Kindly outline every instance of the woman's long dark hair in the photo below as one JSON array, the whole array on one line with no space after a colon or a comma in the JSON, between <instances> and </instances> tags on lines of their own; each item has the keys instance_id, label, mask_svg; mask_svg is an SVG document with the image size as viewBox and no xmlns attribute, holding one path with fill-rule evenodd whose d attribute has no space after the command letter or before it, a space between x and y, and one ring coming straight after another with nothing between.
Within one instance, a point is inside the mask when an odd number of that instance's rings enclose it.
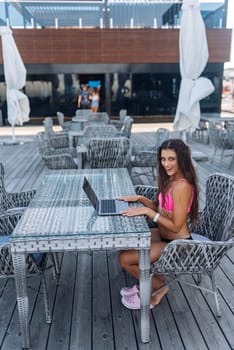
<instances>
[{"instance_id":1,"label":"woman's long dark hair","mask_svg":"<svg viewBox=\"0 0 234 350\"><path fill-rule=\"evenodd\" d=\"M172 150L176 153L178 162L178 166L184 177L191 185L193 188L194 196L191 208L189 215L191 222L193 223L197 220L198 212L198 189L196 172L192 161L190 148L180 139L170 139L163 142L157 151L158 169L158 185L159 189L158 193L161 192L163 198L168 189L170 178L161 163L161 154L162 150L166 150L168 149ZM158 205L158 199L157 202Z\"/></svg>"}]
</instances>

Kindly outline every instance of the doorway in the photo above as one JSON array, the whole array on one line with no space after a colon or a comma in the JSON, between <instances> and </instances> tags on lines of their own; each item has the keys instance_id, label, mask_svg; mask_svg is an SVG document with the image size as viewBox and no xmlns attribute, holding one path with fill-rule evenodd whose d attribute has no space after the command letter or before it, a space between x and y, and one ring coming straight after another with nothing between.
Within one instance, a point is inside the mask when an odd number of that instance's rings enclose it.
<instances>
[{"instance_id":1,"label":"doorway","mask_svg":"<svg viewBox=\"0 0 234 350\"><path fill-rule=\"evenodd\" d=\"M100 111L105 111L105 74L79 74L78 76L80 84L80 85L85 84L87 84L90 88L95 87L96 87L100 84L101 87L99 92L100 96L99 112Z\"/></svg>"}]
</instances>

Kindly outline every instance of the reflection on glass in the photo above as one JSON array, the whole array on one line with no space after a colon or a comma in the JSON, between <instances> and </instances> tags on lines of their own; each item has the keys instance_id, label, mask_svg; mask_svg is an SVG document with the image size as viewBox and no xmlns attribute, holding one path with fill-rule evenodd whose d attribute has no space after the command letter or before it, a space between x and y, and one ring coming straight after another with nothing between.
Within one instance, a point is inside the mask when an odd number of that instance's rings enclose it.
<instances>
[{"instance_id":1,"label":"reflection on glass","mask_svg":"<svg viewBox=\"0 0 234 350\"><path fill-rule=\"evenodd\" d=\"M126 109L128 115L137 116L160 115L174 115L176 109L181 78L180 73L166 73L168 65L163 65L165 73L115 73L110 75L110 94L111 98L109 102L111 106L111 116L118 116L121 109ZM100 80L102 86L100 111L105 111L105 102L104 75L94 75L66 74L34 75L28 75L25 88L25 92L30 99L31 117L35 117L56 116L57 111L61 111L67 116L73 117L77 108L77 97L82 83L95 80ZM222 70L217 68L217 72L202 74L209 78L215 86L215 92L205 99L201 101L201 110L211 113L219 113L220 104L219 92L222 87ZM4 120L7 120L6 97L6 89L3 75L0 75L0 107Z\"/></svg>"}]
</instances>

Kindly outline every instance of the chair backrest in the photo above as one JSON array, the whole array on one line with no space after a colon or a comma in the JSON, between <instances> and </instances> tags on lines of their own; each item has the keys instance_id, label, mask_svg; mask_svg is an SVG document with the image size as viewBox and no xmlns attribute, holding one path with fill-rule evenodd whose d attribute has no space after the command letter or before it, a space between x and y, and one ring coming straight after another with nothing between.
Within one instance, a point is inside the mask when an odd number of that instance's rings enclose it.
<instances>
[{"instance_id":1,"label":"chair backrest","mask_svg":"<svg viewBox=\"0 0 234 350\"><path fill-rule=\"evenodd\" d=\"M9 236L0 236L0 277L9 277L14 275L13 263L12 258L11 251L11 247L9 239Z\"/></svg>"},{"instance_id":2,"label":"chair backrest","mask_svg":"<svg viewBox=\"0 0 234 350\"><path fill-rule=\"evenodd\" d=\"M225 241L233 236L234 236L234 177L224 174L220 174L216 173L218 174L213 174L208 177L206 185L206 200L205 207L202 213L202 219L204 222L203 228L204 230L205 236L214 241Z\"/></svg>"},{"instance_id":3,"label":"chair backrest","mask_svg":"<svg viewBox=\"0 0 234 350\"><path fill-rule=\"evenodd\" d=\"M125 117L122 128L121 129L121 136L123 137L130 138L131 136L131 132L132 128L133 120L131 117L127 116L125 116Z\"/></svg>"},{"instance_id":4,"label":"chair backrest","mask_svg":"<svg viewBox=\"0 0 234 350\"><path fill-rule=\"evenodd\" d=\"M169 139L169 130L165 128L159 128L156 132L155 137L156 135L156 139L155 144L156 149L165 141L168 139Z\"/></svg>"},{"instance_id":5,"label":"chair backrest","mask_svg":"<svg viewBox=\"0 0 234 350\"><path fill-rule=\"evenodd\" d=\"M228 141L234 150L234 122L228 122L226 125L227 134L228 138Z\"/></svg>"},{"instance_id":6,"label":"chair backrest","mask_svg":"<svg viewBox=\"0 0 234 350\"><path fill-rule=\"evenodd\" d=\"M87 149L87 155L90 168L109 168L128 167L130 160L131 151L130 150L130 143L129 139L122 137L117 138L96 138L92 139L88 142Z\"/></svg>"},{"instance_id":7,"label":"chair backrest","mask_svg":"<svg viewBox=\"0 0 234 350\"><path fill-rule=\"evenodd\" d=\"M155 202L158 191L158 187L154 186L144 185L135 185L134 187L136 194L141 195L148 198L149 199Z\"/></svg>"},{"instance_id":8,"label":"chair backrest","mask_svg":"<svg viewBox=\"0 0 234 350\"><path fill-rule=\"evenodd\" d=\"M106 125L88 125L84 128L83 133L83 134L79 139L79 144L84 143L82 144L87 144L90 139L93 138L102 138L115 137L117 134L117 130L114 126L104 124Z\"/></svg>"},{"instance_id":9,"label":"chair backrest","mask_svg":"<svg viewBox=\"0 0 234 350\"><path fill-rule=\"evenodd\" d=\"M0 163L0 213L1 213L8 209L14 206L14 204L6 190L5 185L4 178L5 172L4 167L2 163Z\"/></svg>"},{"instance_id":10,"label":"chair backrest","mask_svg":"<svg viewBox=\"0 0 234 350\"><path fill-rule=\"evenodd\" d=\"M216 122L218 123L209 122L209 135L212 142L216 150L217 148L224 149L230 149L231 147L231 146L228 141L228 133L226 129L224 128L223 127L222 123Z\"/></svg>"},{"instance_id":11,"label":"chair backrest","mask_svg":"<svg viewBox=\"0 0 234 350\"><path fill-rule=\"evenodd\" d=\"M109 122L109 117L107 113L105 112L97 112L95 113L90 113L89 115L88 124L100 123L104 124L108 124Z\"/></svg>"},{"instance_id":12,"label":"chair backrest","mask_svg":"<svg viewBox=\"0 0 234 350\"><path fill-rule=\"evenodd\" d=\"M64 114L61 112L57 112L57 116L59 125L62 127L64 124Z\"/></svg>"},{"instance_id":13,"label":"chair backrest","mask_svg":"<svg viewBox=\"0 0 234 350\"><path fill-rule=\"evenodd\" d=\"M158 187L154 186L144 185L135 185L134 187L136 194L141 195L153 201L155 201L157 196L158 191ZM147 217L146 218L147 223L150 228L154 228L157 227L157 224L152 221L154 220L152 220Z\"/></svg>"},{"instance_id":14,"label":"chair backrest","mask_svg":"<svg viewBox=\"0 0 234 350\"><path fill-rule=\"evenodd\" d=\"M127 116L127 110L125 109L121 109L119 113L119 119L122 123L124 120L125 116Z\"/></svg>"},{"instance_id":15,"label":"chair backrest","mask_svg":"<svg viewBox=\"0 0 234 350\"><path fill-rule=\"evenodd\" d=\"M45 133L49 135L54 135L55 133L53 129L53 119L51 117L47 117L43 120L44 130L45 128Z\"/></svg>"},{"instance_id":16,"label":"chair backrest","mask_svg":"<svg viewBox=\"0 0 234 350\"><path fill-rule=\"evenodd\" d=\"M51 155L53 150L50 143L49 138L46 134L45 132L39 132L38 134L37 132L36 138L38 146L39 152L41 155L42 156Z\"/></svg>"},{"instance_id":17,"label":"chair backrest","mask_svg":"<svg viewBox=\"0 0 234 350\"><path fill-rule=\"evenodd\" d=\"M77 109L75 113L76 116L85 117L87 116L88 117L91 112L91 110L89 109Z\"/></svg>"},{"instance_id":18,"label":"chair backrest","mask_svg":"<svg viewBox=\"0 0 234 350\"><path fill-rule=\"evenodd\" d=\"M50 169L56 170L61 169L77 169L78 167L71 155L67 154L60 154L56 155L50 155L44 156L42 157L47 167Z\"/></svg>"}]
</instances>

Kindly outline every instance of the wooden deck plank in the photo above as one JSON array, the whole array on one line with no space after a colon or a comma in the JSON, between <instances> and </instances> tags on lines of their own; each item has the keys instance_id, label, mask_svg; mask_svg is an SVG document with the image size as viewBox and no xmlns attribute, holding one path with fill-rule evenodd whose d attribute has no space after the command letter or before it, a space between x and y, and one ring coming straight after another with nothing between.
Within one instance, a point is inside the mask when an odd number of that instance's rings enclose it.
<instances>
[{"instance_id":1,"label":"wooden deck plank","mask_svg":"<svg viewBox=\"0 0 234 350\"><path fill-rule=\"evenodd\" d=\"M156 307L152 312L155 325L161 346L162 349L184 349L183 341L182 341L181 337L180 332L175 322L174 316L169 304L168 300L169 299L165 297L162 301L160 307Z\"/></svg>"},{"instance_id":2,"label":"wooden deck plank","mask_svg":"<svg viewBox=\"0 0 234 350\"><path fill-rule=\"evenodd\" d=\"M114 344L113 340L114 338L112 322L112 316L110 298L110 294L108 277L107 262L107 258L106 254L101 251L93 251L93 276L92 295L93 321L92 325L93 329L93 348L100 350L102 349L109 350L107 349L114 350Z\"/></svg>"},{"instance_id":3,"label":"wooden deck plank","mask_svg":"<svg viewBox=\"0 0 234 350\"><path fill-rule=\"evenodd\" d=\"M118 263L118 252L108 252L108 263L109 285L111 293L112 310L113 318L113 323L116 349L123 349L134 350L138 347L135 338L135 329L132 320L132 316L131 311L124 308L121 303L120 291L121 287L126 285L126 280L124 271L121 268Z\"/></svg>"},{"instance_id":4,"label":"wooden deck plank","mask_svg":"<svg viewBox=\"0 0 234 350\"><path fill-rule=\"evenodd\" d=\"M229 349L229 344L223 339L223 335L221 329L215 321L217 317L213 314L217 311L213 305L214 296L210 294L206 294L204 299L204 294L200 292L200 290L188 286L184 287L183 285L183 292L191 309L193 315L209 350L211 348L216 350L223 349ZM208 307L206 300L208 299L212 300L212 308ZM193 281L193 279L191 276L187 279ZM208 284L210 287L210 280Z\"/></svg>"},{"instance_id":5,"label":"wooden deck plank","mask_svg":"<svg viewBox=\"0 0 234 350\"><path fill-rule=\"evenodd\" d=\"M217 269L216 274L221 295L221 303L223 310L223 317L219 319L215 314L215 307L212 295L176 283L158 306L151 313L151 342L143 345L140 340L140 311L130 311L122 306L119 291L122 286L136 282L120 268L118 261L118 252L71 252L64 254L59 285L55 285L51 270L46 272L48 282L49 302L53 317L51 326L45 323L43 299L41 295L36 293L40 285L38 280L34 279L29 284L34 288L29 290L32 350L52 350L57 349L66 350L136 350L164 350L173 349L177 350L234 349L234 341L233 325L234 317L234 276L233 272L234 258L234 249L222 261L221 266ZM44 174L50 172L44 165L39 156L36 143L32 142L23 145L13 146L0 146L0 161L4 163L6 174L5 182L8 190L13 192L38 188ZM6 282L0 280L0 350L15 350L20 348L21 341L13 281ZM219 154L213 163L206 161L197 162L197 170L201 192L200 197L200 208L204 207L205 195L205 183L210 173L217 172L222 172L233 175L233 169L228 169L230 157L224 157L223 164L220 168ZM145 143L154 142L154 133L145 133L133 134L132 139L135 143ZM211 160L213 149L210 145L205 145L192 141L191 145L192 149L205 152ZM154 180L150 177L139 173L134 179L134 184L154 184ZM205 277L202 283L206 286L209 282Z\"/></svg>"},{"instance_id":6,"label":"wooden deck plank","mask_svg":"<svg viewBox=\"0 0 234 350\"><path fill-rule=\"evenodd\" d=\"M74 302L73 306L72 323L71 331L70 350L85 349L89 350L92 349L92 312L91 308L92 296L92 272L93 256L92 252L79 252L78 255L77 266L77 270L75 284ZM82 285L82 293L80 289Z\"/></svg>"},{"instance_id":7,"label":"wooden deck plank","mask_svg":"<svg viewBox=\"0 0 234 350\"><path fill-rule=\"evenodd\" d=\"M10 324L8 326L7 332L5 336L4 340L1 346L1 350L17 350L20 348L21 342L19 322L17 305L16 302L16 294L14 282L12 279L12 289L14 293L11 300L12 304L14 308ZM38 301L38 296L40 293L40 279L33 277L29 279L28 286L28 294L30 302L29 305L29 319L30 321L34 312L35 305ZM45 321L45 317L44 308L42 308L39 315L35 314L35 317L44 317L43 327L46 325ZM2 312L5 312L5 306L3 306ZM34 331L38 332L38 329L33 328Z\"/></svg>"},{"instance_id":8,"label":"wooden deck plank","mask_svg":"<svg viewBox=\"0 0 234 350\"><path fill-rule=\"evenodd\" d=\"M184 295L180 287L176 284L172 284L170 290L170 295L168 292L168 298L170 305L171 310L174 316L174 319L184 345L186 349L194 350L199 349L205 349L207 348L203 337L200 331L200 327L197 323L196 320L190 310L190 303L187 303Z\"/></svg>"},{"instance_id":9,"label":"wooden deck plank","mask_svg":"<svg viewBox=\"0 0 234 350\"><path fill-rule=\"evenodd\" d=\"M5 280L0 281L5 283L2 283L2 290L0 294L0 311L1 309L0 316L0 349L5 337L12 319L16 307L15 288L14 281L15 280L11 279Z\"/></svg>"},{"instance_id":10,"label":"wooden deck plank","mask_svg":"<svg viewBox=\"0 0 234 350\"><path fill-rule=\"evenodd\" d=\"M233 327L234 314L225 301L225 298L222 298L222 293L221 296L221 304L223 317L219 318L214 315L217 323L219 326L221 330L222 334L222 338L220 339L219 339L217 334L214 335L213 341L216 342L224 343L224 344L228 342L231 349L233 349L234 334L232 329ZM204 293L203 294L207 303L211 309L211 310L215 310L215 305L214 298L209 292L208 294ZM219 290L221 285L222 287L222 283L226 283L227 281L224 282L224 274L219 280L218 275L219 277L219 271L216 271L216 273L218 284L218 286ZM205 288L209 286L210 281L208 281L208 277L204 277L203 280L203 285ZM204 324L205 328L206 324ZM225 293L226 295L226 290Z\"/></svg>"},{"instance_id":11,"label":"wooden deck plank","mask_svg":"<svg viewBox=\"0 0 234 350\"><path fill-rule=\"evenodd\" d=\"M71 320L72 316L73 304L74 282L76 269L70 267L76 266L76 262L77 252L69 252L63 255L63 262L58 286L56 296L54 307L53 317L53 321L51 325L49 340L48 344L48 348L60 350L67 349L69 348L70 338Z\"/></svg>"}]
</instances>

